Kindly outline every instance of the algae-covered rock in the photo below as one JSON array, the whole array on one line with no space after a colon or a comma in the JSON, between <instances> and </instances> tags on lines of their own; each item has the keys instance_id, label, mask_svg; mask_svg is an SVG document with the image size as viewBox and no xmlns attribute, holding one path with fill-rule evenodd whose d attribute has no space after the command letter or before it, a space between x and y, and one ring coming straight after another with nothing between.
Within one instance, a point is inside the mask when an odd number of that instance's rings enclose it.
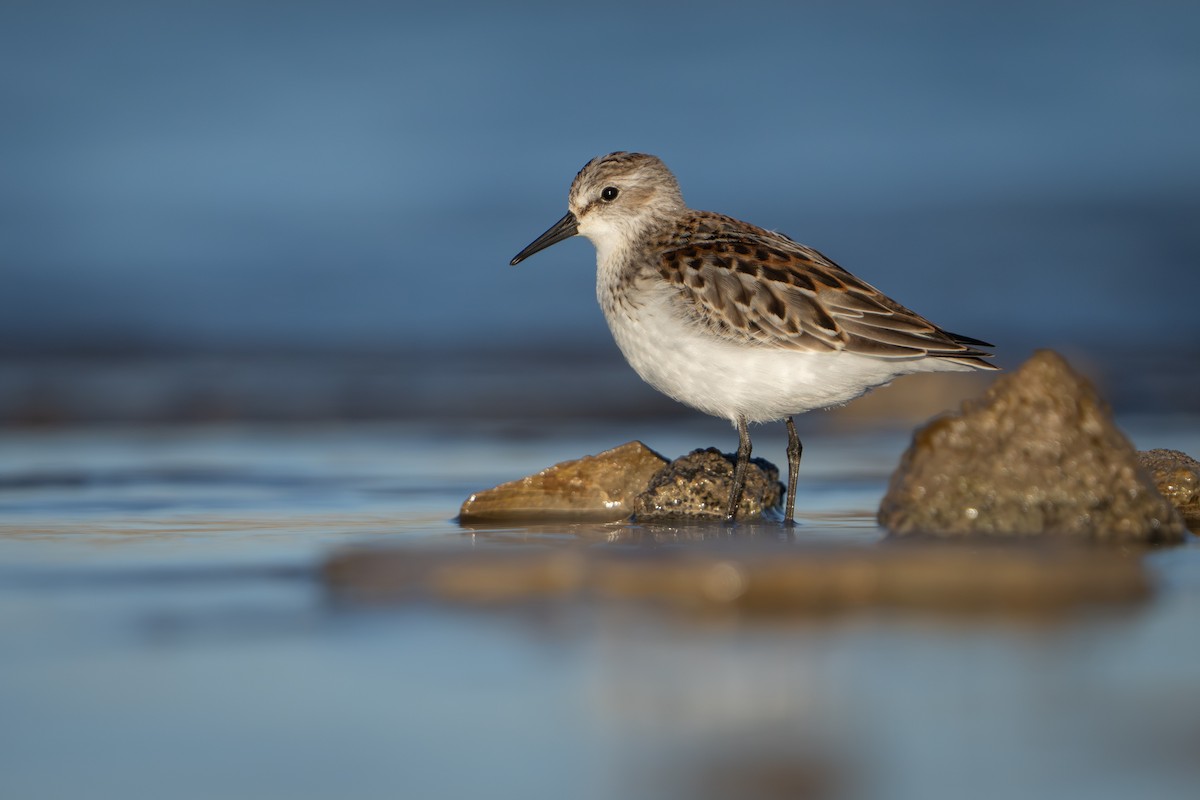
<instances>
[{"instance_id":1,"label":"algae-covered rock","mask_svg":"<svg viewBox=\"0 0 1200 800\"><path fill-rule=\"evenodd\" d=\"M539 521L573 519L593 521L614 521L628 518L633 511L633 500L648 484L652 476L668 464L666 460L640 442L634 441L595 455L557 464L538 473L471 495L461 506L459 522Z\"/></svg>"},{"instance_id":2,"label":"algae-covered rock","mask_svg":"<svg viewBox=\"0 0 1200 800\"><path fill-rule=\"evenodd\" d=\"M981 399L965 402L960 413L940 417L918 430L892 478L878 515L880 524L895 534L990 534L1013 535L1055 534L1100 540L1159 542L1180 540L1186 531L1182 519L1140 467L1135 449L1114 425L1110 410L1087 380L1073 371L1062 357L1050 351L1039 351L1014 373L998 379Z\"/></svg>"},{"instance_id":3,"label":"algae-covered rock","mask_svg":"<svg viewBox=\"0 0 1200 800\"><path fill-rule=\"evenodd\" d=\"M1200 532L1200 462L1183 452L1169 449L1153 449L1139 452L1139 463L1152 477L1160 493L1175 506L1189 528Z\"/></svg>"},{"instance_id":4,"label":"algae-covered rock","mask_svg":"<svg viewBox=\"0 0 1200 800\"><path fill-rule=\"evenodd\" d=\"M687 519L706 520L723 519L726 514L736 459L733 455L723 454L715 448L696 450L672 462L655 475L644 492L638 495L635 502L635 517L640 522ZM779 473L777 467L762 459L752 459L747 470L745 486L736 519L745 520L760 517L765 510L779 505L783 488L779 482Z\"/></svg>"}]
</instances>

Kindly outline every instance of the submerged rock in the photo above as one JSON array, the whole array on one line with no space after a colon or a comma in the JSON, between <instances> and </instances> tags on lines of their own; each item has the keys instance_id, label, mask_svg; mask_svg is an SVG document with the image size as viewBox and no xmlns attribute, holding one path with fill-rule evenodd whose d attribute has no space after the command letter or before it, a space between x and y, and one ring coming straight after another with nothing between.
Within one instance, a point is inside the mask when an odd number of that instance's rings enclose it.
<instances>
[{"instance_id":1,"label":"submerged rock","mask_svg":"<svg viewBox=\"0 0 1200 800\"><path fill-rule=\"evenodd\" d=\"M1183 452L1169 449L1153 449L1139 452L1139 463L1153 479L1160 493L1175 506L1189 528L1200 532L1200 462Z\"/></svg>"},{"instance_id":2,"label":"submerged rock","mask_svg":"<svg viewBox=\"0 0 1200 800\"><path fill-rule=\"evenodd\" d=\"M895 534L990 534L1013 535L1056 534L1100 540L1158 542L1181 540L1185 531L1182 519L1139 466L1137 452L1112 422L1110 410L1087 380L1073 371L1061 356L1046 350L1037 352L1018 371L998 379L981 399L965 402L960 413L940 417L918 430L892 478L878 514L880 524Z\"/></svg>"},{"instance_id":3,"label":"submerged rock","mask_svg":"<svg viewBox=\"0 0 1200 800\"><path fill-rule=\"evenodd\" d=\"M731 489L736 457L722 453L715 448L696 450L672 462L655 475L644 492L638 495L635 502L635 517L640 522L684 519L711 520L724 518ZM737 518L741 520L759 518L765 510L778 506L781 500L783 488L779 481L779 470L764 459L751 459Z\"/></svg>"},{"instance_id":4,"label":"submerged rock","mask_svg":"<svg viewBox=\"0 0 1200 800\"><path fill-rule=\"evenodd\" d=\"M461 506L459 522L536 521L574 519L593 521L614 521L628 518L633 512L633 499L643 491L653 476L668 464L665 459L637 440L595 455L557 464L538 473L471 495Z\"/></svg>"}]
</instances>

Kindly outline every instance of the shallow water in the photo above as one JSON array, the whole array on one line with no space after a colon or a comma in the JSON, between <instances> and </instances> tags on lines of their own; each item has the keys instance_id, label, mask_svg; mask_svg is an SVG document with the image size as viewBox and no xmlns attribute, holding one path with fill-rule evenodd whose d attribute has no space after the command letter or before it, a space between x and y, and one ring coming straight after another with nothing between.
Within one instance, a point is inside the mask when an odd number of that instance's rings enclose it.
<instances>
[{"instance_id":1,"label":"shallow water","mask_svg":"<svg viewBox=\"0 0 1200 800\"><path fill-rule=\"evenodd\" d=\"M1200 605L1200 547L1194 542L1144 556L1155 591L1149 602L1048 621L934 616L892 609L819 619L683 616L640 605L602 602L442 603L426 598L384 606L346 602L323 582L320 568L330 557L366 546L407 546L434 553L632 547L624 526L460 527L451 519L468 492L637 437L670 456L707 444L733 445L728 427L693 419L585 427L567 422L544 424L538 434L487 424L173 427L10 431L0 434L0 642L0 789L5 797L523 797L835 797L1192 796L1200 770L1193 755L1200 713L1195 686L1200 640L1193 634ZM908 436L900 429L826 433L807 430L799 528L777 549L836 544L870 549L881 538L872 514ZM1195 419L1133 416L1120 421L1139 447L1171 446L1200 453ZM782 463L782 431L763 428L755 452ZM709 547L675 540L671 548Z\"/></svg>"}]
</instances>

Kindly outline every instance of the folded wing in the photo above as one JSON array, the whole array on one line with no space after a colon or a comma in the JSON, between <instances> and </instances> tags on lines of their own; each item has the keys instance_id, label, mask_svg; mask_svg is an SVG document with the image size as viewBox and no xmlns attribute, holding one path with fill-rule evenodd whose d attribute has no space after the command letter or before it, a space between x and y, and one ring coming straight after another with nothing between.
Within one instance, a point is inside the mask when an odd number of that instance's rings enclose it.
<instances>
[{"instance_id":1,"label":"folded wing","mask_svg":"<svg viewBox=\"0 0 1200 800\"><path fill-rule=\"evenodd\" d=\"M717 334L767 346L814 352L851 351L880 358L899 359L934 356L988 369L986 342L947 332L891 299L820 254L781 235L719 215L702 213L686 231L665 248L659 262L659 273L680 292L696 322Z\"/></svg>"}]
</instances>

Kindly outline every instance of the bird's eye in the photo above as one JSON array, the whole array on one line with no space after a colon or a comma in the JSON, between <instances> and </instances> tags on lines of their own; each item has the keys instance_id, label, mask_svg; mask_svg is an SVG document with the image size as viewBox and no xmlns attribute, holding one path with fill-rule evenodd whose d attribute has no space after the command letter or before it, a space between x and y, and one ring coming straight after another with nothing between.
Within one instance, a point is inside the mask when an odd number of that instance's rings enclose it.
<instances>
[{"instance_id":1,"label":"bird's eye","mask_svg":"<svg viewBox=\"0 0 1200 800\"><path fill-rule=\"evenodd\" d=\"M619 191L615 186L608 186L601 191L601 198L603 201L610 202L614 200L618 195Z\"/></svg>"}]
</instances>

